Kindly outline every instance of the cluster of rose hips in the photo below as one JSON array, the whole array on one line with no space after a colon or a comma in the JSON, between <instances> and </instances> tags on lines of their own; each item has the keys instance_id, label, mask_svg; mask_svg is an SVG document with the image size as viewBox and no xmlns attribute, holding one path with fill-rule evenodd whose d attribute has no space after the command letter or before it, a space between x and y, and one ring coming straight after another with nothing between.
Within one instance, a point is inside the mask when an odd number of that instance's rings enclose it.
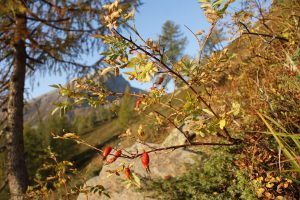
<instances>
[{"instance_id":1,"label":"cluster of rose hips","mask_svg":"<svg viewBox=\"0 0 300 200\"><path fill-rule=\"evenodd\" d=\"M105 147L103 151L103 160L106 160L105 164L107 165L112 163L117 160L117 158L121 156L122 154L122 150L117 150L113 155L113 157L107 160L106 159L108 155L110 155L111 150L112 152L112 147L108 146L109 147ZM148 153L144 151L144 152L141 156L141 161L146 170L147 173L150 173L149 164L149 155ZM131 172L129 167L128 167L123 171L125 172L125 176L127 179L131 179Z\"/></svg>"}]
</instances>

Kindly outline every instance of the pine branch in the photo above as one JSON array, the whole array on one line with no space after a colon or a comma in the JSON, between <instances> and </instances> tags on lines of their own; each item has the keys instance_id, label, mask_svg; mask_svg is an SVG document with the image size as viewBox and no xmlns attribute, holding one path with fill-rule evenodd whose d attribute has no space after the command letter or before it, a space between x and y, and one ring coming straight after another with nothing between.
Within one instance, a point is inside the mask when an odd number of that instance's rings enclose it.
<instances>
[{"instance_id":1,"label":"pine branch","mask_svg":"<svg viewBox=\"0 0 300 200\"><path fill-rule=\"evenodd\" d=\"M4 55L0 58L0 62L1 62L6 59L14 53L11 51L10 51L5 55Z\"/></svg>"},{"instance_id":2,"label":"pine branch","mask_svg":"<svg viewBox=\"0 0 300 200\"><path fill-rule=\"evenodd\" d=\"M27 55L27 58L32 61L36 63L43 64L44 64L44 63L37 59L31 57Z\"/></svg>"},{"instance_id":3,"label":"pine branch","mask_svg":"<svg viewBox=\"0 0 300 200\"><path fill-rule=\"evenodd\" d=\"M0 92L1 93L6 90L8 89L9 85L8 86L9 81L8 80L6 81L2 84L1 83Z\"/></svg>"},{"instance_id":4,"label":"pine branch","mask_svg":"<svg viewBox=\"0 0 300 200\"><path fill-rule=\"evenodd\" d=\"M35 17L28 17L27 15L26 19L33 20L33 21L46 22L62 22L67 21L71 18L54 19L42 19L36 16L36 15L32 15Z\"/></svg>"}]
</instances>

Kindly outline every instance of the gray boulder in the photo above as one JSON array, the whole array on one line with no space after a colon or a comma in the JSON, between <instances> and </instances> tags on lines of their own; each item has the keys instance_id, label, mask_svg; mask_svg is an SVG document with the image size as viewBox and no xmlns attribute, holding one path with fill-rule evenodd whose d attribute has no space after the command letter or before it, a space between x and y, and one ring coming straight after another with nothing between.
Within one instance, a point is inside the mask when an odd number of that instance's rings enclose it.
<instances>
[{"instance_id":1,"label":"gray boulder","mask_svg":"<svg viewBox=\"0 0 300 200\"><path fill-rule=\"evenodd\" d=\"M147 197L149 194L141 192L135 192L132 187L128 188L125 186L127 185L125 175L121 172L120 176L110 173L106 170L116 170L122 168L122 166L125 162L125 166L130 166L131 171L139 176L144 177L149 176L141 163L140 158L131 160L120 158L110 165L105 165L98 176L91 179L86 182L85 186L92 186L101 185L106 188L112 200L138 200L151 199ZM150 177L154 179L157 178L161 178L168 179L183 174L186 170L187 166L193 164L199 155L195 152L181 148L181 149L163 151L150 154L150 168L151 172ZM170 134L162 144L152 144L148 143L145 145L140 143L136 143L132 146L122 151L125 152L129 152L133 153L146 151L152 148L158 148L173 145L177 145L185 143L185 138L181 137L181 133L175 129L173 129ZM103 195L101 195L89 193L90 194L80 194L76 200L96 200L108 199Z\"/></svg>"}]
</instances>

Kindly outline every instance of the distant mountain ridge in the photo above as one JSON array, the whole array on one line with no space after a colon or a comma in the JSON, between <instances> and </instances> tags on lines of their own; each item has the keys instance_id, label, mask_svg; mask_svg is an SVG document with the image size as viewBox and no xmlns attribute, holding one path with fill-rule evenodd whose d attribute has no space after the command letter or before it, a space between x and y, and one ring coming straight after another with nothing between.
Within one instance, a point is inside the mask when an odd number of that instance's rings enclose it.
<instances>
[{"instance_id":1,"label":"distant mountain ridge","mask_svg":"<svg viewBox=\"0 0 300 200\"><path fill-rule=\"evenodd\" d=\"M30 100L25 104L24 113L24 122L34 125L40 120L42 120L50 116L51 113L55 106L53 103L63 101L65 101L67 98L60 95L58 88ZM120 76L116 76L111 72L106 73L105 75L101 75L101 70L93 74L90 74L82 78L95 81L97 83L103 83L110 90L114 92L124 92L127 86L129 87L131 92L138 93L143 91L139 89L131 86L128 81L123 78L125 77ZM83 106L78 106L73 109L73 112L67 114L69 118L75 113L85 114L89 112L92 108L87 105L81 105ZM72 80L64 85L65 86L72 87Z\"/></svg>"}]
</instances>

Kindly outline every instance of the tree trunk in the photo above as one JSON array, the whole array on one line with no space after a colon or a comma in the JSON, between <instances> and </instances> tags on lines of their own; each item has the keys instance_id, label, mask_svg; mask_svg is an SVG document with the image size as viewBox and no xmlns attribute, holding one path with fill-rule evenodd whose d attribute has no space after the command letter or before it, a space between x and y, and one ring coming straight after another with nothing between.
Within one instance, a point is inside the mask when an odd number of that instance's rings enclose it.
<instances>
[{"instance_id":1,"label":"tree trunk","mask_svg":"<svg viewBox=\"0 0 300 200\"><path fill-rule=\"evenodd\" d=\"M21 200L25 199L22 195L25 193L28 185L28 176L26 167L25 162L24 152L23 129L23 98L25 81L26 65L26 49L25 45L26 31L26 14L18 12L16 14L16 31L14 37L14 56L13 71L10 78L9 92L8 109L8 130L6 139L7 145L7 162L8 182L11 198L11 200Z\"/></svg>"}]
</instances>

